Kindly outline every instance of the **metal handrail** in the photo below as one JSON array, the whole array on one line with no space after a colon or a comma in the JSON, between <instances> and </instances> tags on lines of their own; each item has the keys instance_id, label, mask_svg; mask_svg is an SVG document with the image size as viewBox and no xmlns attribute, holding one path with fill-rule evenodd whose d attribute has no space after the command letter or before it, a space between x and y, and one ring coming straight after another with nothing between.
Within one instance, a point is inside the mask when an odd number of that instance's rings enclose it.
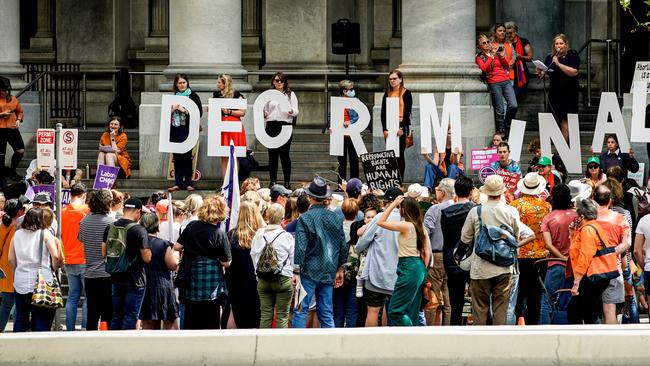
<instances>
[{"instance_id":1,"label":"metal handrail","mask_svg":"<svg viewBox=\"0 0 650 366\"><path fill-rule=\"evenodd\" d=\"M44 72L40 74L29 83L14 96L17 98L18 98L23 94L29 89L44 76L47 72Z\"/></svg>"},{"instance_id":2,"label":"metal handrail","mask_svg":"<svg viewBox=\"0 0 650 366\"><path fill-rule=\"evenodd\" d=\"M591 106L591 94L592 88L591 75L592 59L591 52L593 43L605 43L607 46L607 61L606 78L607 92L611 91L610 82L611 77L610 76L611 63L610 59L611 43L617 43L616 52L617 53L616 68L617 97L621 98L621 78L620 74L621 64L621 49L620 45L621 41L620 39L589 39L578 49L577 53L580 54L587 48L587 82L588 106Z\"/></svg>"}]
</instances>

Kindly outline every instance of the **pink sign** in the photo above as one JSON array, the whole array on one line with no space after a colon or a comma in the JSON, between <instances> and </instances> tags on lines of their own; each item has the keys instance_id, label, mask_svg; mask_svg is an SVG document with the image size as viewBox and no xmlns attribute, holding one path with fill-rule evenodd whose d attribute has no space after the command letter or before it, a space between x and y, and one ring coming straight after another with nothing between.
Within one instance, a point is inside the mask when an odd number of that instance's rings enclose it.
<instances>
[{"instance_id":1,"label":"pink sign","mask_svg":"<svg viewBox=\"0 0 650 366\"><path fill-rule=\"evenodd\" d=\"M491 164L491 163L499 160L496 148L485 148L481 149L471 149L470 162L470 170L479 170L483 167Z\"/></svg>"}]
</instances>

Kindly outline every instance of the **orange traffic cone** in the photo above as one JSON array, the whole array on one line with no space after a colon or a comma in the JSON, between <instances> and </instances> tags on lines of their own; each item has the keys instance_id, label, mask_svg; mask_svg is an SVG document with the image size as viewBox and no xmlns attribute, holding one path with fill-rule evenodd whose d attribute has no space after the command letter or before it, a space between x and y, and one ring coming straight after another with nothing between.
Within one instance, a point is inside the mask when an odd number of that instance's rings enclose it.
<instances>
[{"instance_id":1,"label":"orange traffic cone","mask_svg":"<svg viewBox=\"0 0 650 366\"><path fill-rule=\"evenodd\" d=\"M517 323L518 326L523 326L527 325L525 323L525 318L523 317L519 317Z\"/></svg>"},{"instance_id":2,"label":"orange traffic cone","mask_svg":"<svg viewBox=\"0 0 650 366\"><path fill-rule=\"evenodd\" d=\"M99 331L106 331L108 330L108 326L107 322L103 321L101 321L99 327Z\"/></svg>"}]
</instances>

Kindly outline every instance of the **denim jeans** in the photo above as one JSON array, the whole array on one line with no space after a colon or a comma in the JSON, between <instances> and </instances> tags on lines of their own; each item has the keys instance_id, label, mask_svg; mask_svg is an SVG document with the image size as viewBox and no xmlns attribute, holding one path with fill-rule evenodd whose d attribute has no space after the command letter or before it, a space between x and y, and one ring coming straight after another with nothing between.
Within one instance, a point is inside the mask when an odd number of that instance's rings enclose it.
<instances>
[{"instance_id":1,"label":"denim jeans","mask_svg":"<svg viewBox=\"0 0 650 366\"><path fill-rule=\"evenodd\" d=\"M322 329L323 328L334 328L334 324L332 302L333 304L333 284L328 284L317 282L304 275L300 277L301 284L307 294L302 303L302 307L300 311L294 309L294 316L292 326L294 328L305 328L310 304L314 295L316 298L316 312Z\"/></svg>"},{"instance_id":2,"label":"denim jeans","mask_svg":"<svg viewBox=\"0 0 650 366\"><path fill-rule=\"evenodd\" d=\"M424 179L424 185L430 189L432 189L436 181L445 177L439 167L429 163L425 166ZM464 172L458 168L457 164L452 164L447 167L447 177L452 179L456 179L462 176L464 176Z\"/></svg>"},{"instance_id":3,"label":"denim jeans","mask_svg":"<svg viewBox=\"0 0 650 366\"><path fill-rule=\"evenodd\" d=\"M492 100L492 104L495 111L495 131L508 131L510 127L511 121L515 116L517 111L518 106L513 87L509 80L488 85Z\"/></svg>"},{"instance_id":4,"label":"denim jeans","mask_svg":"<svg viewBox=\"0 0 650 366\"><path fill-rule=\"evenodd\" d=\"M0 303L0 333L4 332L7 323L14 305L14 292L2 292L0 295L1 296Z\"/></svg>"},{"instance_id":5,"label":"denim jeans","mask_svg":"<svg viewBox=\"0 0 650 366\"><path fill-rule=\"evenodd\" d=\"M66 327L67 331L75 331L78 304L83 290L84 277L86 265L84 264L75 264L69 265L65 264L65 270L68 281L68 286L69 286L67 303L65 308L66 314ZM85 327L86 307L85 300L84 302L82 312L82 327Z\"/></svg>"},{"instance_id":6,"label":"denim jeans","mask_svg":"<svg viewBox=\"0 0 650 366\"><path fill-rule=\"evenodd\" d=\"M112 330L121 330L136 329L136 325L139 315L140 308L144 299L145 287L135 287L116 284L112 284L112 306L113 310L110 328Z\"/></svg>"},{"instance_id":7,"label":"denim jeans","mask_svg":"<svg viewBox=\"0 0 650 366\"><path fill-rule=\"evenodd\" d=\"M357 300L356 295L356 279L350 283L342 285L341 287L333 290L333 303L334 323L337 328L348 327L355 327L358 314Z\"/></svg>"},{"instance_id":8,"label":"denim jeans","mask_svg":"<svg viewBox=\"0 0 650 366\"><path fill-rule=\"evenodd\" d=\"M556 291L560 289L564 280L565 274L565 266L563 265L557 264L552 266L548 267L544 283L547 295L542 295L540 317L540 324L552 324L552 315L553 307L549 301L549 297L553 301Z\"/></svg>"},{"instance_id":9,"label":"denim jeans","mask_svg":"<svg viewBox=\"0 0 650 366\"><path fill-rule=\"evenodd\" d=\"M32 298L32 292L25 294L14 293L16 312L13 331L14 333L32 331L37 332L50 331L51 329L55 314L55 309L40 307L35 306L31 304Z\"/></svg>"}]
</instances>

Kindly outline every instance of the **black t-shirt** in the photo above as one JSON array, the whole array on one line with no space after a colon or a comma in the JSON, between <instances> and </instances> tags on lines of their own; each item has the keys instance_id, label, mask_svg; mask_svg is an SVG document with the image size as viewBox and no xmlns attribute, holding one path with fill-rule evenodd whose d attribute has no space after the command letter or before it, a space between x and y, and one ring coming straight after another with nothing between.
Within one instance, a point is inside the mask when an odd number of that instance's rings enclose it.
<instances>
[{"instance_id":1,"label":"black t-shirt","mask_svg":"<svg viewBox=\"0 0 650 366\"><path fill-rule=\"evenodd\" d=\"M560 93L563 95L569 95L576 94L577 96L579 86L578 77L572 77L563 72L558 66L551 64L552 60L552 55L547 55L545 62L546 65L550 65L549 68L555 70L552 72L548 72L550 83L550 90ZM565 56L559 57L559 62L562 64L578 70L580 63L580 56L573 50L569 50Z\"/></svg>"},{"instance_id":2,"label":"black t-shirt","mask_svg":"<svg viewBox=\"0 0 650 366\"><path fill-rule=\"evenodd\" d=\"M146 287L146 276L144 266L144 262L142 259L140 249L151 249L148 239L148 235L145 228L138 224L130 228L127 232L126 254L129 262L135 260L125 273L111 274L111 279L114 284L135 287ZM121 218L113 223L114 226L125 227L134 221L125 218ZM103 242L106 243L108 232L110 225L104 230L103 238Z\"/></svg>"},{"instance_id":3,"label":"black t-shirt","mask_svg":"<svg viewBox=\"0 0 650 366\"><path fill-rule=\"evenodd\" d=\"M222 262L226 262L231 260L231 253L229 241L225 232L221 230L215 225L199 220L195 221L189 223L178 239L178 243L182 245L186 253L192 253L193 255L202 256Z\"/></svg>"},{"instance_id":4,"label":"black t-shirt","mask_svg":"<svg viewBox=\"0 0 650 366\"><path fill-rule=\"evenodd\" d=\"M245 98L243 94L242 94L238 91L234 91L234 93L233 98L236 99ZM217 91L213 92L213 98L225 98L221 93L220 91ZM224 114L223 114L223 110L221 115L226 115Z\"/></svg>"}]
</instances>

